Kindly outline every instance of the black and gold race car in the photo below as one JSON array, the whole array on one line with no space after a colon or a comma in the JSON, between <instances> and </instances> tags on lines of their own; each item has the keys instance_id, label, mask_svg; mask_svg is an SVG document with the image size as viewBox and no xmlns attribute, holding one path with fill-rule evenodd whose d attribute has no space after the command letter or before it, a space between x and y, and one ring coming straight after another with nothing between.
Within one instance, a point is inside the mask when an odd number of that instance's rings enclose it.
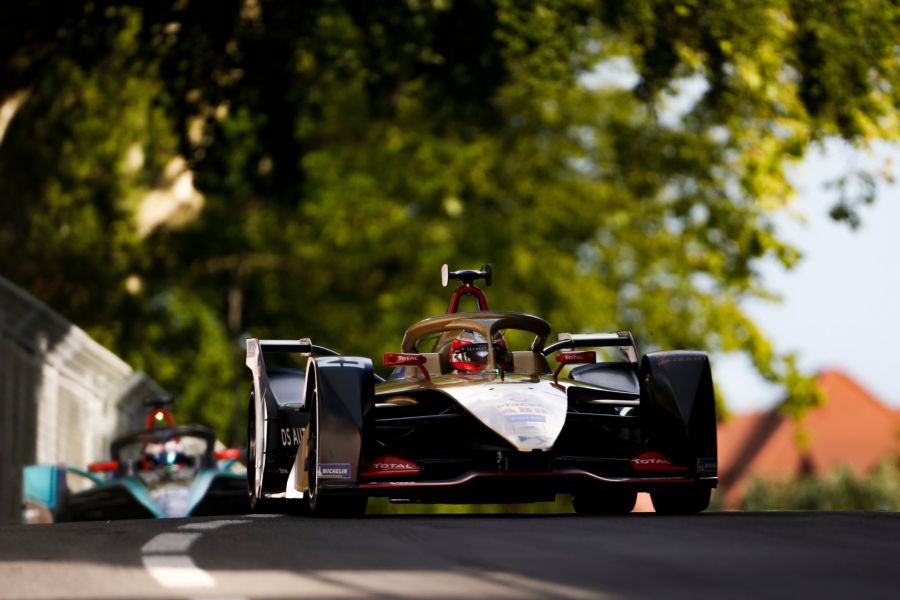
<instances>
[{"instance_id":1,"label":"black and gold race car","mask_svg":"<svg viewBox=\"0 0 900 600\"><path fill-rule=\"evenodd\" d=\"M549 344L550 324L535 315L489 310L478 280L491 284L491 268L450 272L444 264L443 283L458 279L447 313L417 322L406 331L399 352L384 354L383 365L395 368L386 381L375 374L370 358L343 356L308 340L246 340L246 358L253 377L249 409L248 479L251 504L258 509L281 503L322 515L361 515L369 497L389 497L392 501L455 503L526 502L553 500L557 494L571 494L575 511L582 514L623 513L633 509L637 492L649 492L657 513L695 513L708 508L711 488L717 485L717 458L715 401L708 356L698 351L654 352L640 358L631 333L558 334L558 340ZM306 357L305 369L267 367L264 358L284 352ZM472 296L477 311L459 312L460 299Z\"/></svg>"}]
</instances>

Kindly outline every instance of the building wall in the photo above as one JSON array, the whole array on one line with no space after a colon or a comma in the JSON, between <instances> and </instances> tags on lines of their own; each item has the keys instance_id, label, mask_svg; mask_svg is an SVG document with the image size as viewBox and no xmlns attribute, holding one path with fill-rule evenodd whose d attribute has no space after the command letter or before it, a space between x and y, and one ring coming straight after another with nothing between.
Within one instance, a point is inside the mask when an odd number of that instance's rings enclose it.
<instances>
[{"instance_id":1,"label":"building wall","mask_svg":"<svg viewBox=\"0 0 900 600\"><path fill-rule=\"evenodd\" d=\"M106 456L111 438L130 429L143 401L162 394L158 385L143 374L137 373L126 363L41 302L0 276L0 522L19 521L21 506L21 470L24 465L34 463L63 463L82 466Z\"/></svg>"},{"instance_id":2,"label":"building wall","mask_svg":"<svg viewBox=\"0 0 900 600\"><path fill-rule=\"evenodd\" d=\"M33 366L31 357L4 338L0 338L0 416L0 523L9 521L13 517L14 505L18 495L16 491L21 488L20 466L34 461L35 451L34 442L21 432L34 431L36 422L36 414L33 410L33 392L39 379Z\"/></svg>"}]
</instances>

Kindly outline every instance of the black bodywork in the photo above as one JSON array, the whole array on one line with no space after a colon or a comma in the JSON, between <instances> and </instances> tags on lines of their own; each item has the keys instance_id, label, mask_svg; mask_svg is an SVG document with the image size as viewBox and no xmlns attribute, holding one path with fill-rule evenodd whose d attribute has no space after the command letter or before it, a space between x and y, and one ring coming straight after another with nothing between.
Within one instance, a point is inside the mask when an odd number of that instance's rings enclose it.
<instances>
[{"instance_id":1,"label":"black bodywork","mask_svg":"<svg viewBox=\"0 0 900 600\"><path fill-rule=\"evenodd\" d=\"M267 432L259 492L250 496L255 505L268 498L294 499L308 505L313 488L321 506L335 505L335 510L320 508L319 513L357 514L368 496L381 496L404 502L524 502L550 500L560 493L573 495L578 513L623 512L633 506L636 491L650 492L659 512L688 513L706 509L710 489L717 484L715 403L708 357L702 352L682 351L650 353L639 362L596 363L572 368L565 387L566 421L551 451L524 452L514 447L441 390L439 376L427 384L397 388L397 380L381 381L368 358L324 356L332 353L307 342L256 342L260 376L254 378L265 402L250 401L251 472L253 468L255 419L263 417ZM301 352L310 356L306 370L265 369L261 351ZM416 472L373 477L367 467L382 456L400 457L416 466ZM550 373L512 374L484 374L482 384L500 386L508 384L549 381ZM570 339L539 350L546 356L581 344ZM322 465L341 476L332 478L314 477ZM630 335L622 334L613 344L633 344ZM596 338L583 344L599 345ZM314 435L314 451L308 448Z\"/></svg>"}]
</instances>

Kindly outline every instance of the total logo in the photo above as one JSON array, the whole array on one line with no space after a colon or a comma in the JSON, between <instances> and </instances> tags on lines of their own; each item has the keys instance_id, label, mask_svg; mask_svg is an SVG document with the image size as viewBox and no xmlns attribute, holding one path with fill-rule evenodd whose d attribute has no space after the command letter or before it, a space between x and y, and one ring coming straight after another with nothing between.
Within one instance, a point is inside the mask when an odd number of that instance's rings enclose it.
<instances>
[{"instance_id":1,"label":"total logo","mask_svg":"<svg viewBox=\"0 0 900 600\"><path fill-rule=\"evenodd\" d=\"M367 478L380 478L401 476L403 477L420 475L420 470L418 466L415 462L396 456L382 456L375 459L371 462L366 470L361 473L361 476Z\"/></svg>"},{"instance_id":2,"label":"total logo","mask_svg":"<svg viewBox=\"0 0 900 600\"><path fill-rule=\"evenodd\" d=\"M660 452L650 451L638 455L630 459L631 464L633 469L637 471L686 471L687 467L675 465L670 458Z\"/></svg>"},{"instance_id":3,"label":"total logo","mask_svg":"<svg viewBox=\"0 0 900 600\"><path fill-rule=\"evenodd\" d=\"M667 465L669 466L673 464L670 459L664 458L634 458L631 463L638 465Z\"/></svg>"},{"instance_id":4,"label":"total logo","mask_svg":"<svg viewBox=\"0 0 900 600\"><path fill-rule=\"evenodd\" d=\"M417 364L422 361L418 356L398 353L394 355L394 359L397 363L402 364Z\"/></svg>"},{"instance_id":5,"label":"total logo","mask_svg":"<svg viewBox=\"0 0 900 600\"><path fill-rule=\"evenodd\" d=\"M390 470L395 471L416 471L419 469L416 465L408 463L398 463L379 462L370 464L372 469L378 471Z\"/></svg>"}]
</instances>

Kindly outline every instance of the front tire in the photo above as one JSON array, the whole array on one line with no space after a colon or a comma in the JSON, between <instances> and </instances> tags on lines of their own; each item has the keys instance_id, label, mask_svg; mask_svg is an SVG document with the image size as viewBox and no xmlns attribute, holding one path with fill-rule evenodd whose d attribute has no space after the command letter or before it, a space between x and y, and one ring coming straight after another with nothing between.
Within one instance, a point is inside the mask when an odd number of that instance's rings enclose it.
<instances>
[{"instance_id":1,"label":"front tire","mask_svg":"<svg viewBox=\"0 0 900 600\"><path fill-rule=\"evenodd\" d=\"M264 446L265 440L260 438L261 428L257 427L259 417L257 410L254 393L251 391L248 412L248 428L247 437L248 441L247 464L247 476L249 503L253 512L265 512L266 506L262 491L265 455L260 448L260 444Z\"/></svg>"},{"instance_id":2,"label":"front tire","mask_svg":"<svg viewBox=\"0 0 900 600\"><path fill-rule=\"evenodd\" d=\"M368 497L358 494L344 494L324 493L319 489L317 476L319 451L318 442L318 394L315 394L312 400L312 411L308 427L306 461L308 488L306 495L309 512L315 516L326 517L342 517L347 518L360 517L364 515L368 501Z\"/></svg>"},{"instance_id":3,"label":"front tire","mask_svg":"<svg viewBox=\"0 0 900 600\"><path fill-rule=\"evenodd\" d=\"M607 492L600 492L578 493L573 496L572 501L576 513L582 515L602 515L625 514L633 511L636 501L637 493L633 491L612 490Z\"/></svg>"},{"instance_id":4,"label":"front tire","mask_svg":"<svg viewBox=\"0 0 900 600\"><path fill-rule=\"evenodd\" d=\"M668 490L650 493L654 508L657 513L678 515L693 514L706 510L709 505L711 494L711 488L690 488L692 489Z\"/></svg>"}]
</instances>

